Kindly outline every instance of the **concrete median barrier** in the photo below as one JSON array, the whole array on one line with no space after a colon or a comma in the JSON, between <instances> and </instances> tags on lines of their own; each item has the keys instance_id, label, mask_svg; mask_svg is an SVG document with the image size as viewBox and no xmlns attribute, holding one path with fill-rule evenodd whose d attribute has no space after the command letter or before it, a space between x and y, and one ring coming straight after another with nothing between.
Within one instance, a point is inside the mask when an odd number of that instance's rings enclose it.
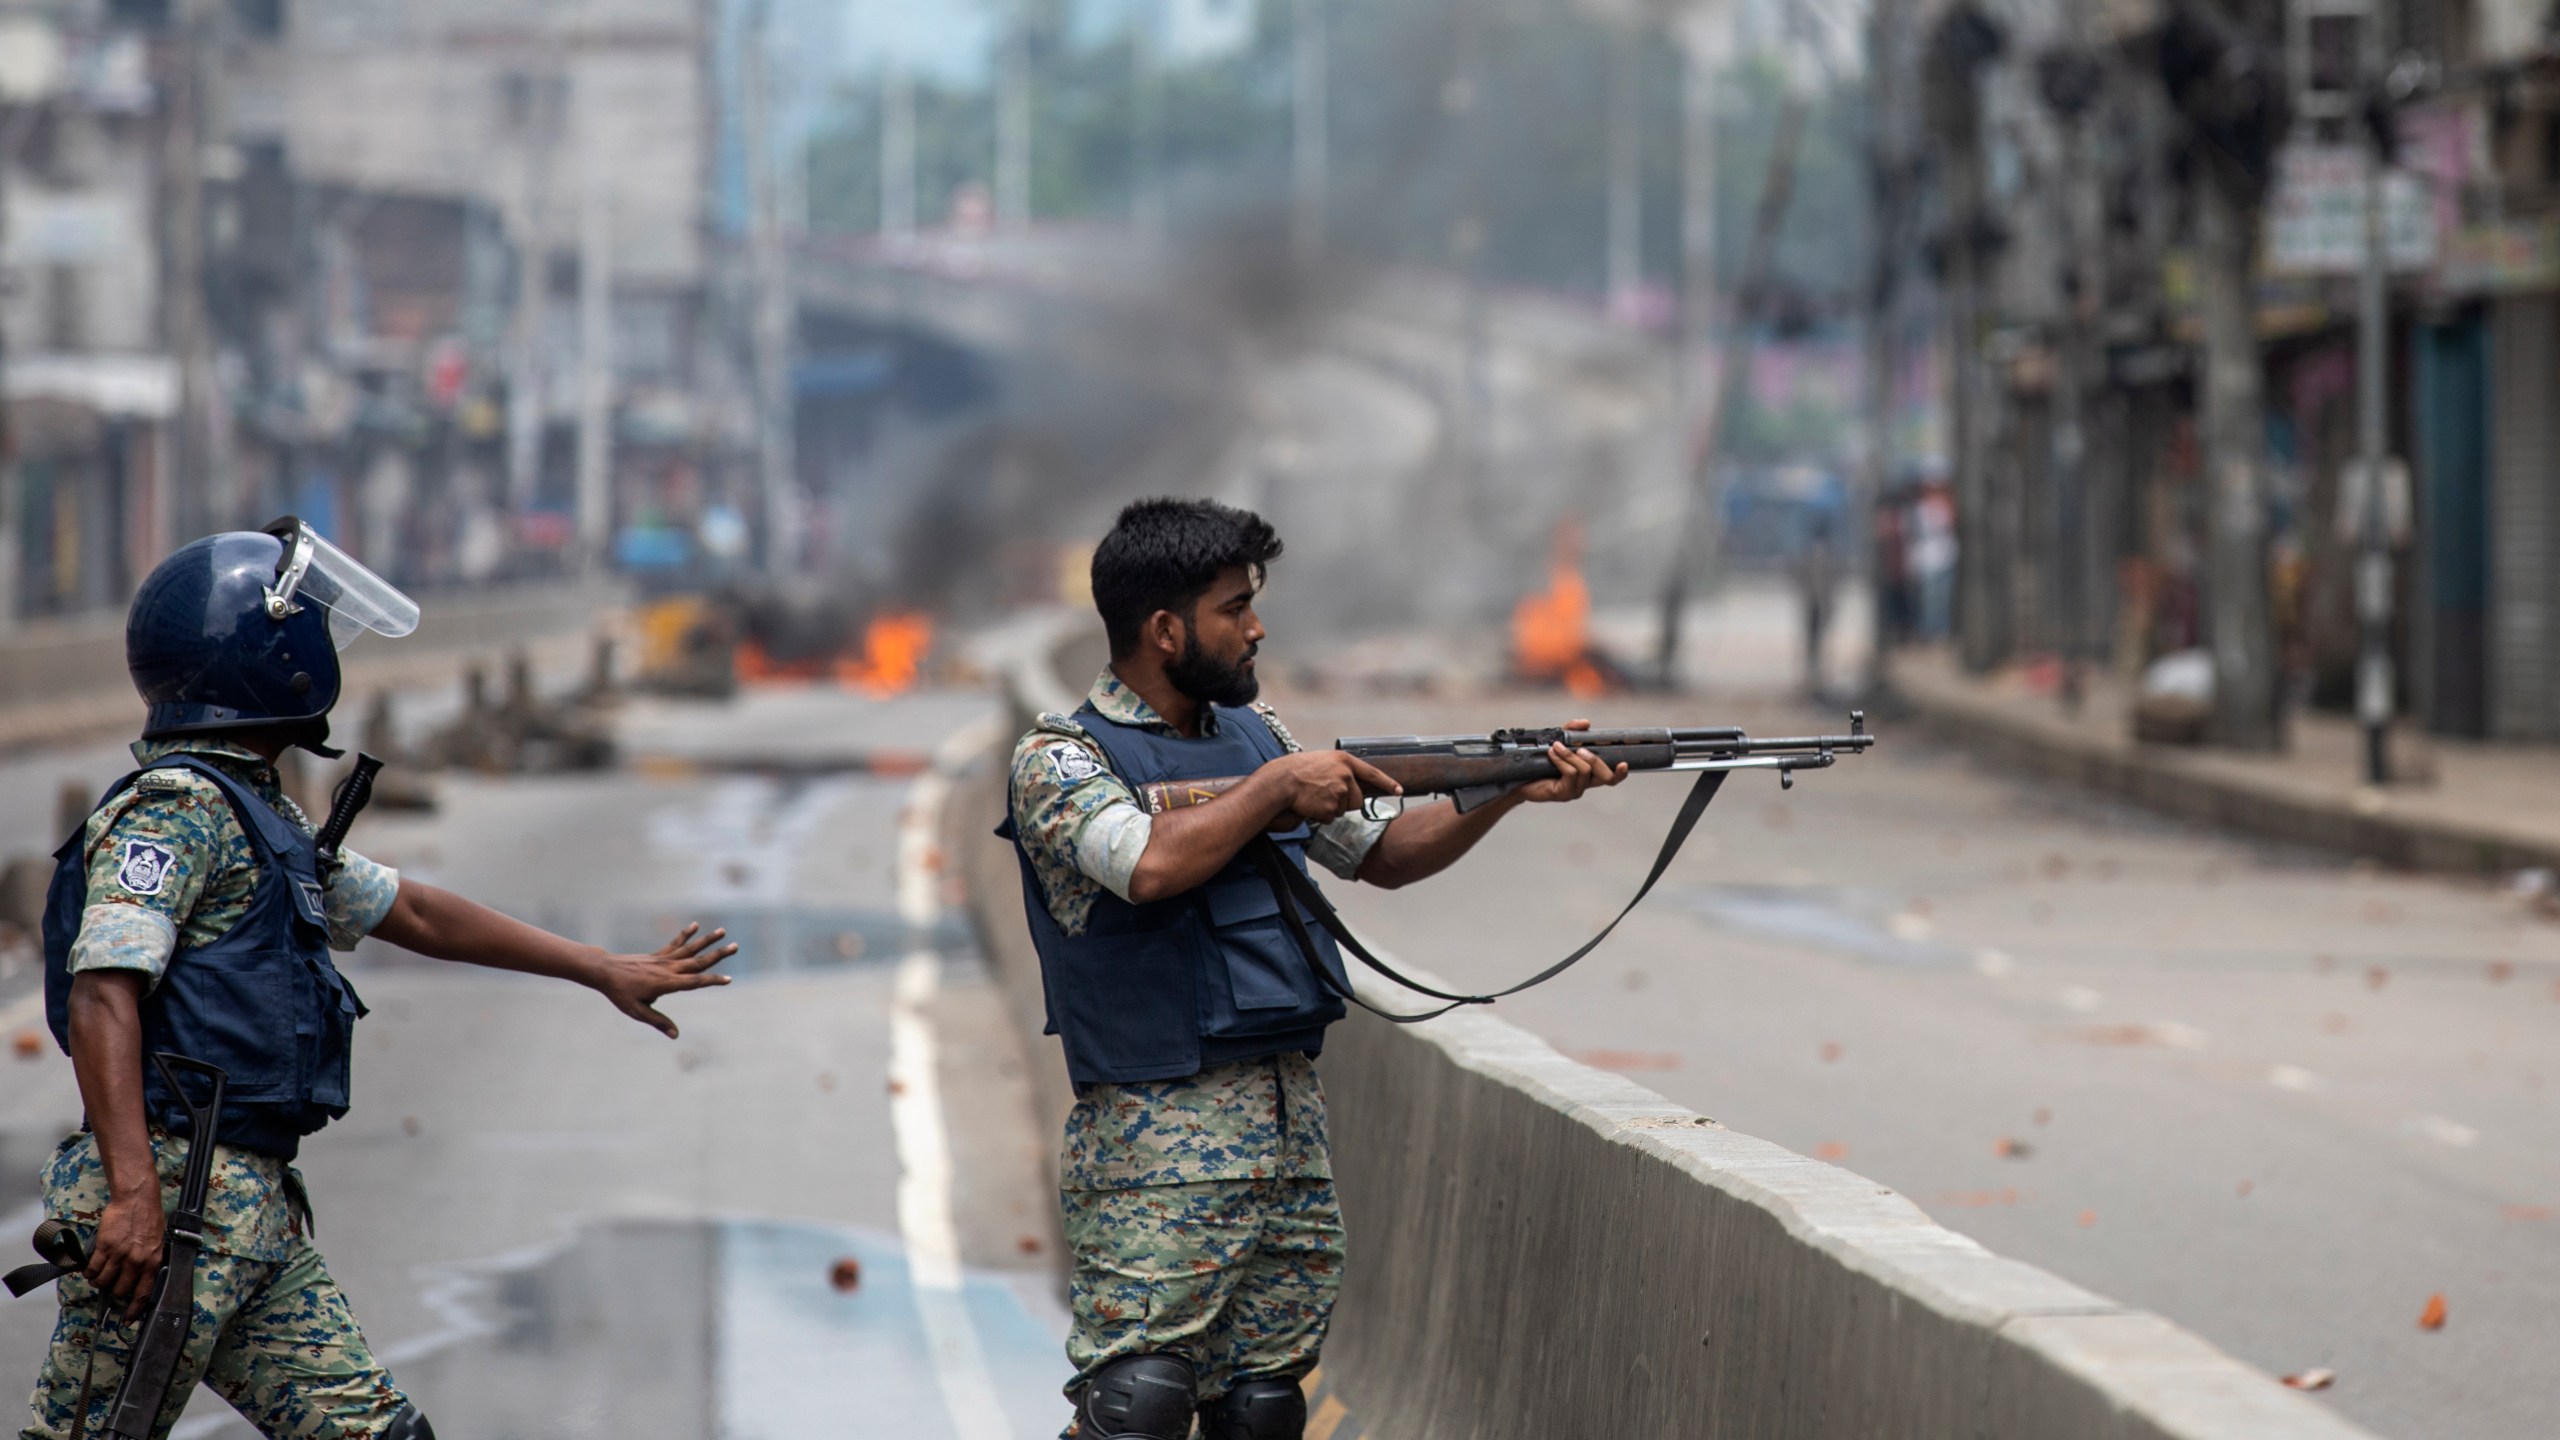
<instances>
[{"instance_id":1,"label":"concrete median barrier","mask_svg":"<svg viewBox=\"0 0 2560 1440\"><path fill-rule=\"evenodd\" d=\"M1583 1066L1488 1011L1464 1011L1412 1028L1361 1015L1335 1028L1324 1059L1338 1182L1352 1233L1352 1264L1326 1353L1327 1390L1346 1401L1371 1440L1566 1440L1570 1437L1908 1437L1917 1440L2348 1440L2368 1434L2161 1318L2115 1303L1945 1229L1889 1187L1736 1132L1622 1078ZM968 852L972 915L1063 1111L1063 1065L1039 1031L1039 980L1007 847L989 838ZM1098 637L1061 621L1023 627L999 671L1015 720L1069 702L1099 656ZM1388 987L1363 985L1381 1005L1412 1004ZM1001 806L1001 766L997 782L978 804Z\"/></svg>"}]
</instances>

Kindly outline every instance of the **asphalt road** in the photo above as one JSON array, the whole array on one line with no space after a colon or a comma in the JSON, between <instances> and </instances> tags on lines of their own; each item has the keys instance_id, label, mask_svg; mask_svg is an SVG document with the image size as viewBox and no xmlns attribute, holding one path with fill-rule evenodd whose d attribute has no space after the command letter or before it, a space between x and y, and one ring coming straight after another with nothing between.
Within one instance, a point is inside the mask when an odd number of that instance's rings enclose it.
<instances>
[{"instance_id":1,"label":"asphalt road","mask_svg":"<svg viewBox=\"0 0 2560 1440\"><path fill-rule=\"evenodd\" d=\"M354 841L377 858L559 930L623 947L646 946L688 916L730 925L746 944L732 987L668 1002L683 1037L669 1042L571 986L413 959L370 944L349 967L373 1012L358 1030L357 1111L305 1146L322 1248L394 1371L446 1434L649 1437L870 1432L955 1437L1048 1436L1063 1417L1062 1320L1049 1277L1051 1224L1018 1046L951 909L929 838L933 781L916 773L940 741L992 711L978 695L929 694L878 703L829 691L758 691L734 708L636 702L624 715L625 768L593 775L441 778L435 814L370 813ZM12 1172L0 1185L0 1238L32 1226L31 1160L79 1116L68 1066L46 1046L33 1058L0 1058L0 1128ZM0 834L49 833L54 783L68 775L97 785L117 770L114 747L86 747L0 766ZM48 1296L0 1305L0 1378L29 1383L54 1309ZM219 1402L199 1391L181 1435L247 1435ZM0 992L13 1034L32 1016Z\"/></svg>"},{"instance_id":2,"label":"asphalt road","mask_svg":"<svg viewBox=\"0 0 2560 1440\"><path fill-rule=\"evenodd\" d=\"M2539 1434L2560 1397L2542 1357L2560 1331L2560 928L2492 886L2398 876L2195 831L1997 774L1889 728L1882 748L1782 794L1766 779L1736 779L1658 894L1584 967L1502 1011L1593 1064L1622 1071L1726 1122L1889 1183L1982 1242L2177 1320L2270 1372L2337 1371L2328 1402L2386 1435L2462 1439ZM360 1031L359 1111L306 1150L325 1249L374 1337L438 1418L492 1434L542 1396L557 1435L771 1434L859 1409L927 1434L1048 1434L1060 1375L1037 1132L997 1001L910 835L930 751L989 709L968 694L873 702L822 691L763 691L734 708L638 703L625 716L626 767L586 777L443 778L437 813L369 815L357 840L386 861L569 932L633 946L691 914L734 926L751 948L729 990L674 1002L685 1036L667 1043L570 988L366 951L352 969L375 1012ZM1678 783L1641 779L1577 806L1518 815L1457 870L1415 890L1347 897L1355 922L1396 953L1465 982L1507 980L1576 942L1624 900L1678 799ZM1782 609L1743 594L1715 630L1726 688L1694 705L1635 698L1589 705L1605 723L1712 719L1789 732L1838 721L1784 699ZM1557 718L1560 696L1389 697L1274 687L1299 735L1454 730ZM26 1221L26 1160L77 1117L66 1065L50 1055L0 1061L0 1229ZM56 782L111 774L113 750L88 746L0 766L7 833L46 832ZM923 1263L900 1177L941 1164L948 1229ZM30 1376L50 1307L0 1305L0 1374ZM1325 668L1275 636L1273 675ZM910 1084L922 1077L943 1125L917 1130ZM225 1434L220 1405L201 1400L186 1433ZM2433 1333L2416 1322L2438 1292L2449 1319ZM827 1283L845 1257L861 1271L850 1293Z\"/></svg>"},{"instance_id":3,"label":"asphalt road","mask_svg":"<svg viewBox=\"0 0 2560 1440\"><path fill-rule=\"evenodd\" d=\"M1587 1063L1623 1072L1736 1128L1842 1164L1910 1195L1947 1225L2110 1296L2158 1311L2276 1375L2334 1369L2328 1403L2387 1436L2487 1440L2552 1433L2560 1376L2545 1361L2560 1333L2560 926L2491 885L2404 876L2205 833L1997 773L1888 727L1883 746L1781 793L1773 779L1737 776L1653 898L1582 968L1499 1009ZM1395 954L1471 986L1513 981L1581 942L1633 893L1686 784L1642 776L1572 807L1522 811L1452 872L1395 895L1335 886L1356 926ZM1274 693L1297 735L1448 733L1563 719L1561 695L1381 700L1302 691ZM1707 700L1615 699L1570 707L1607 723L1740 723L1761 734L1837 730L1842 717L1782 698L1793 678L1739 666ZM1785 656L1779 637L1728 636L1727 654ZM2431 1333L2418 1320L2440 1292L2448 1321ZM1301 658L1276 636L1265 654Z\"/></svg>"}]
</instances>

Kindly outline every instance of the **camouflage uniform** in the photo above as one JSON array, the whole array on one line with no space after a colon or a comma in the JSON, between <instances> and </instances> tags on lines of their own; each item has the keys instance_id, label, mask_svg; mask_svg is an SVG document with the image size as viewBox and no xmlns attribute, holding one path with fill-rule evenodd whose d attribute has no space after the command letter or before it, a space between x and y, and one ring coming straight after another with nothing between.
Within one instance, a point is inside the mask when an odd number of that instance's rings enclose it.
<instances>
[{"instance_id":1,"label":"camouflage uniform","mask_svg":"<svg viewBox=\"0 0 2560 1440\"><path fill-rule=\"evenodd\" d=\"M1072 1258L1069 1394L1109 1360L1154 1350L1178 1353L1194 1365L1203 1401L1221 1396L1240 1379L1303 1375L1314 1366L1340 1282L1345 1243L1330 1168L1322 1091L1309 1056L1292 1053L1214 1066L1180 1080L1082 1086L1065 1128L1061 1166L1064 1231ZM1010 769L1010 810L1053 917L1070 934L1082 933L1094 904L1106 890L1124 899L1152 824L1095 742L1069 717L1050 714L1018 744ZM1354 814L1316 829L1308 857L1351 879L1386 825ZM1170 731L1165 721L1106 669L1087 698L1109 720ZM1267 706L1257 707L1285 749L1300 749Z\"/></svg>"},{"instance_id":2,"label":"camouflage uniform","mask_svg":"<svg viewBox=\"0 0 2560 1440\"><path fill-rule=\"evenodd\" d=\"M208 1190L204 1257L196 1273L196 1319L158 1431L173 1424L200 1379L269 1437L314 1440L380 1435L407 1403L371 1350L300 1220L300 1174L277 1157L219 1145ZM246 911L255 888L256 852L227 800L213 783L186 771L158 771L143 778L91 818L85 831L88 900L68 962L71 970L138 970L156 983L177 950L218 940ZM136 1331L119 1317L103 1325L96 1291L76 1275L58 1282L60 1313L20 1440L60 1440L70 1434L84 1387L90 1397L85 1433L101 1428ZM332 947L349 950L387 916L398 889L397 872L344 851L323 903ZM85 1132L61 1142L43 1176L45 1212L94 1233L109 1192L93 1136ZM309 823L281 792L273 766L246 748L200 738L135 745L136 761L146 765L182 753L211 761L298 822ZM188 1145L155 1129L152 1140L166 1207L175 1205Z\"/></svg>"}]
</instances>

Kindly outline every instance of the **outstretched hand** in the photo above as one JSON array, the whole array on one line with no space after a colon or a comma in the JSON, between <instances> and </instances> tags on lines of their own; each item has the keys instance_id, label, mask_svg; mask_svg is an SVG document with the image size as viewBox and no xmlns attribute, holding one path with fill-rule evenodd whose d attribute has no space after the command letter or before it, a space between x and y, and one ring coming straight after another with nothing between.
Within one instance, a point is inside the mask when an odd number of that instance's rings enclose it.
<instances>
[{"instance_id":1,"label":"outstretched hand","mask_svg":"<svg viewBox=\"0 0 2560 1440\"><path fill-rule=\"evenodd\" d=\"M673 1040L679 1033L675 1022L655 1007L655 1002L670 994L730 984L731 976L708 973L712 967L739 952L736 943L722 944L726 928L703 932L699 922L690 923L655 954L643 955L607 955L593 984L622 1014L655 1028Z\"/></svg>"},{"instance_id":2,"label":"outstretched hand","mask_svg":"<svg viewBox=\"0 0 2560 1440\"><path fill-rule=\"evenodd\" d=\"M1549 746L1549 758L1559 769L1556 777L1525 783L1516 793L1527 803L1568 802L1579 798L1591 788L1614 785L1626 778L1630 769L1623 763L1613 765L1588 751L1557 742ZM1587 719L1572 719L1562 728L1573 731L1588 730L1592 723Z\"/></svg>"}]
</instances>

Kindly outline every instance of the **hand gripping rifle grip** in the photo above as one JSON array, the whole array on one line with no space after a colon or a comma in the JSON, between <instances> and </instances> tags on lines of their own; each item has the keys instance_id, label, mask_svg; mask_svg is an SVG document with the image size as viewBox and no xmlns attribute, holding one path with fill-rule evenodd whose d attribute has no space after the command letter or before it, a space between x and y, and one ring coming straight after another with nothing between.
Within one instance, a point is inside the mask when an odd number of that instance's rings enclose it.
<instances>
[{"instance_id":1,"label":"hand gripping rifle grip","mask_svg":"<svg viewBox=\"0 0 2560 1440\"><path fill-rule=\"evenodd\" d=\"M319 859L324 867L334 866L345 837L355 820L369 801L376 775L384 763L370 754L359 752L353 769L336 790L328 816L316 836Z\"/></svg>"},{"instance_id":2,"label":"hand gripping rifle grip","mask_svg":"<svg viewBox=\"0 0 2560 1440\"><path fill-rule=\"evenodd\" d=\"M228 1077L220 1068L168 1052L155 1052L150 1058L189 1119L188 1149L178 1205L170 1212L164 1262L122 1380L110 1404L101 1440L150 1440L165 1404L195 1320L195 1277L202 1241L203 1211L218 1139L219 1115ZM193 1075L207 1082L208 1094L200 1101L188 1091L180 1076Z\"/></svg>"}]
</instances>

